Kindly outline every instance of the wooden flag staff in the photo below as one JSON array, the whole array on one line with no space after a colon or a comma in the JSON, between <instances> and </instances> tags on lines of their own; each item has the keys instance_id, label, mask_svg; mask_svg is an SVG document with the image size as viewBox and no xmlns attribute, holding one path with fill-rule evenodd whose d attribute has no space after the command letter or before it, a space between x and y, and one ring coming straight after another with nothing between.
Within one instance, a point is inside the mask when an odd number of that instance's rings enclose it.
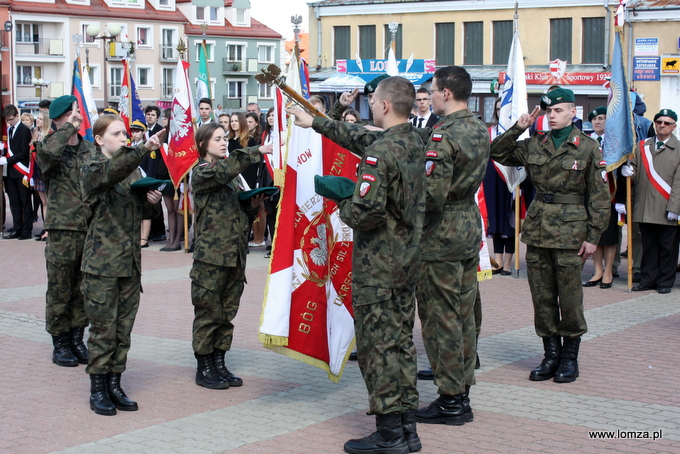
<instances>
[{"instance_id":1,"label":"wooden flag staff","mask_svg":"<svg viewBox=\"0 0 680 454\"><path fill-rule=\"evenodd\" d=\"M276 85L291 98L312 115L329 118L327 115L317 109L306 99L285 83L285 79L281 74L281 70L276 64L271 64L265 69L261 69L262 73L254 76L259 83L266 83L270 85Z\"/></svg>"}]
</instances>

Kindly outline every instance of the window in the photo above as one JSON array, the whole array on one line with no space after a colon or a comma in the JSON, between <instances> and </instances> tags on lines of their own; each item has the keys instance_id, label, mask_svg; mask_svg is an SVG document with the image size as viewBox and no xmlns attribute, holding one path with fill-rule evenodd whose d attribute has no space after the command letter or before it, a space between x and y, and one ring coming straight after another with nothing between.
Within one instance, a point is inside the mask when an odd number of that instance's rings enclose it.
<instances>
[{"instance_id":1,"label":"window","mask_svg":"<svg viewBox=\"0 0 680 454\"><path fill-rule=\"evenodd\" d=\"M81 33L83 40L83 44L94 44L96 40L95 39L94 37L90 37L87 33L87 27L91 24L87 23L89 24L82 24L81 27Z\"/></svg>"},{"instance_id":2,"label":"window","mask_svg":"<svg viewBox=\"0 0 680 454\"><path fill-rule=\"evenodd\" d=\"M32 79L34 78L38 79L42 77L42 67L38 66L17 66L17 85L33 85Z\"/></svg>"},{"instance_id":3,"label":"window","mask_svg":"<svg viewBox=\"0 0 680 454\"><path fill-rule=\"evenodd\" d=\"M468 108L473 112L478 113L479 111L479 100L480 102L479 96L470 96L468 100Z\"/></svg>"},{"instance_id":4,"label":"window","mask_svg":"<svg viewBox=\"0 0 680 454\"><path fill-rule=\"evenodd\" d=\"M236 44L227 44L226 58L228 62L242 62L245 49L245 46Z\"/></svg>"},{"instance_id":5,"label":"window","mask_svg":"<svg viewBox=\"0 0 680 454\"><path fill-rule=\"evenodd\" d=\"M205 21L216 22L218 19L218 11L216 7L212 7L208 6L203 7L196 6L196 21Z\"/></svg>"},{"instance_id":6,"label":"window","mask_svg":"<svg viewBox=\"0 0 680 454\"><path fill-rule=\"evenodd\" d=\"M100 85L99 74L99 67L94 65L89 65L91 66L86 66L84 67L87 72L88 70L88 74L90 81L91 85L94 87L99 87Z\"/></svg>"},{"instance_id":7,"label":"window","mask_svg":"<svg viewBox=\"0 0 680 454\"><path fill-rule=\"evenodd\" d=\"M493 21L493 57L492 64L497 65L503 65L508 63L509 56L513 38L513 21Z\"/></svg>"},{"instance_id":8,"label":"window","mask_svg":"<svg viewBox=\"0 0 680 454\"><path fill-rule=\"evenodd\" d=\"M376 59L376 30L374 25L368 25L366 26L359 26L359 46L360 44L359 53L361 59Z\"/></svg>"},{"instance_id":9,"label":"window","mask_svg":"<svg viewBox=\"0 0 680 454\"><path fill-rule=\"evenodd\" d=\"M350 59L350 26L335 26L334 29L334 60L346 60Z\"/></svg>"},{"instance_id":10,"label":"window","mask_svg":"<svg viewBox=\"0 0 680 454\"><path fill-rule=\"evenodd\" d=\"M395 38L395 55L396 59L402 59L402 24L399 24ZM389 29L389 25L387 23L384 27L385 39L385 47L384 58L387 59L389 55L389 48L391 45L392 35Z\"/></svg>"},{"instance_id":11,"label":"window","mask_svg":"<svg viewBox=\"0 0 680 454\"><path fill-rule=\"evenodd\" d=\"M150 47L154 44L151 42L152 32L151 28L147 27L137 27L137 45L141 47Z\"/></svg>"},{"instance_id":12,"label":"window","mask_svg":"<svg viewBox=\"0 0 680 454\"><path fill-rule=\"evenodd\" d=\"M170 4L169 0L159 0L159 6L166 7L170 6Z\"/></svg>"},{"instance_id":13,"label":"window","mask_svg":"<svg viewBox=\"0 0 680 454\"><path fill-rule=\"evenodd\" d=\"M161 48L161 59L169 60L177 58L176 50L177 44L175 37L176 29L161 29L161 37L162 41Z\"/></svg>"},{"instance_id":14,"label":"window","mask_svg":"<svg viewBox=\"0 0 680 454\"><path fill-rule=\"evenodd\" d=\"M272 86L266 83L264 84L260 83L259 85L259 89L258 93L260 99L272 99L273 97L273 93Z\"/></svg>"},{"instance_id":15,"label":"window","mask_svg":"<svg viewBox=\"0 0 680 454\"><path fill-rule=\"evenodd\" d=\"M152 67L147 67L137 66L137 76L136 80L138 87L149 88L153 87L153 82L152 78L153 76L153 72Z\"/></svg>"},{"instance_id":16,"label":"window","mask_svg":"<svg viewBox=\"0 0 680 454\"><path fill-rule=\"evenodd\" d=\"M246 23L246 19L245 10L243 9L236 9L236 23L239 24L244 24Z\"/></svg>"},{"instance_id":17,"label":"window","mask_svg":"<svg viewBox=\"0 0 680 454\"><path fill-rule=\"evenodd\" d=\"M483 65L483 22L466 22L464 25L464 65Z\"/></svg>"},{"instance_id":18,"label":"window","mask_svg":"<svg viewBox=\"0 0 680 454\"><path fill-rule=\"evenodd\" d=\"M206 49L207 59L210 63L214 61L214 42L206 42ZM196 57L195 61L199 63L202 43L202 41L198 41L194 44L196 44Z\"/></svg>"},{"instance_id":19,"label":"window","mask_svg":"<svg viewBox=\"0 0 680 454\"><path fill-rule=\"evenodd\" d=\"M123 77L123 68L117 68L113 67L115 68L110 68L109 89L109 98L116 98L120 97L122 81Z\"/></svg>"},{"instance_id":20,"label":"window","mask_svg":"<svg viewBox=\"0 0 680 454\"><path fill-rule=\"evenodd\" d=\"M494 112L496 101L496 96L485 96L484 99L484 121L487 123L495 123L496 119L494 116L495 112Z\"/></svg>"},{"instance_id":21,"label":"window","mask_svg":"<svg viewBox=\"0 0 680 454\"><path fill-rule=\"evenodd\" d=\"M455 49L455 23L435 23L436 39L436 53L435 57L437 66L445 66L454 65Z\"/></svg>"},{"instance_id":22,"label":"window","mask_svg":"<svg viewBox=\"0 0 680 454\"><path fill-rule=\"evenodd\" d=\"M605 18L599 17L597 18L582 18L582 24L583 36L582 41L583 45L582 52L582 64L604 64L605 26Z\"/></svg>"},{"instance_id":23,"label":"window","mask_svg":"<svg viewBox=\"0 0 680 454\"><path fill-rule=\"evenodd\" d=\"M274 57L275 47L274 45L270 45L258 44L258 63L274 63Z\"/></svg>"},{"instance_id":24,"label":"window","mask_svg":"<svg viewBox=\"0 0 680 454\"><path fill-rule=\"evenodd\" d=\"M550 19L551 28L550 55L550 61L559 59L572 63L572 18L565 18L563 19Z\"/></svg>"},{"instance_id":25,"label":"window","mask_svg":"<svg viewBox=\"0 0 680 454\"><path fill-rule=\"evenodd\" d=\"M238 109L242 108L243 86L243 82L239 81L227 81L227 93L226 98L225 107Z\"/></svg>"},{"instance_id":26,"label":"window","mask_svg":"<svg viewBox=\"0 0 680 454\"><path fill-rule=\"evenodd\" d=\"M39 33L39 24L21 23L16 23L16 42L31 43L38 43L40 38Z\"/></svg>"},{"instance_id":27,"label":"window","mask_svg":"<svg viewBox=\"0 0 680 454\"><path fill-rule=\"evenodd\" d=\"M162 76L161 97L164 99L172 99L174 94L175 68L162 68Z\"/></svg>"}]
</instances>

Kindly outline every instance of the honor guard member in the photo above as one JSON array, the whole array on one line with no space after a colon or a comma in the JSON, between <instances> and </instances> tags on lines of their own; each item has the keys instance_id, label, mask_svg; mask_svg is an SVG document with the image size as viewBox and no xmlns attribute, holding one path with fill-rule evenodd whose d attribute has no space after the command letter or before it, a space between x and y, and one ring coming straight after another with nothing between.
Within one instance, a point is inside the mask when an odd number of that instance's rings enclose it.
<instances>
[{"instance_id":1,"label":"honor guard member","mask_svg":"<svg viewBox=\"0 0 680 454\"><path fill-rule=\"evenodd\" d=\"M505 166L524 166L537 191L535 198L529 207L521 239L527 246L526 258L528 277L535 313L535 327L537 335L543 339L545 356L540 366L531 372L530 380L540 381L552 378L557 382L573 382L579 375L577 359L581 336L588 330L584 315L581 276L583 262L595 252L601 233L607 226L610 213L610 200L605 165L597 142L582 133L571 121L576 114L574 93L569 89L558 88L541 97L541 108L546 111L551 131L544 135L535 135L528 139L517 141L519 137L535 120L540 111L537 106L531 114L523 114L508 131L494 140L491 146L491 157Z\"/></svg>"},{"instance_id":2,"label":"honor guard member","mask_svg":"<svg viewBox=\"0 0 680 454\"><path fill-rule=\"evenodd\" d=\"M421 244L423 259L420 282L417 289L418 311L422 326L423 340L433 373L439 396L434 402L416 412L416 421L426 423L445 423L451 425L461 425L473 419L469 403L469 389L474 383L474 370L476 362L476 327L473 309L477 292L477 271L479 263L479 248L482 238L482 218L475 200L475 195L485 175L489 154L489 138L486 125L468 109L467 104L472 88L471 77L463 67L450 66L436 70L431 87L433 112L441 117L431 132L425 151L425 171L427 182L427 205L425 223Z\"/></svg>"},{"instance_id":3,"label":"honor guard member","mask_svg":"<svg viewBox=\"0 0 680 454\"><path fill-rule=\"evenodd\" d=\"M676 127L677 115L673 110L663 109L654 116L656 135L640 142L635 158L631 164L622 166L622 176L633 176L635 180L635 196L633 212L633 221L639 223L642 243L641 276L640 284L632 288L633 291L644 291L656 289L658 293L669 294L676 278L676 269L678 261L678 216L680 212L680 152L678 139L673 133Z\"/></svg>"},{"instance_id":4,"label":"honor guard member","mask_svg":"<svg viewBox=\"0 0 680 454\"><path fill-rule=\"evenodd\" d=\"M161 147L165 129L136 147L127 147L126 124L117 115L103 115L94 124L93 133L97 149L92 159L84 164L81 172L81 187L85 204L92 212L85 241L82 265L85 313L90 321L88 345L89 359L86 371L91 376L90 407L97 415L115 415L117 409L123 411L137 411L138 404L127 397L121 386L121 375L126 369L127 356L131 345L131 332L139 306L141 287L141 247L140 234L142 219L149 219L159 214L161 194L158 190L136 189L131 185L142 178L139 165L147 154Z\"/></svg>"},{"instance_id":5,"label":"honor guard member","mask_svg":"<svg viewBox=\"0 0 680 454\"><path fill-rule=\"evenodd\" d=\"M317 117L298 111L288 111L296 116L295 124L304 127L313 126L314 130L362 157L358 170L358 179L353 191L338 201L341 219L353 229L354 245L352 264L352 298L359 364L369 395L370 414L376 415L377 431L367 437L346 442L343 449L350 453L383 453L406 454L421 449L414 416L418 403L418 392L416 386L416 350L412 339L415 305L415 285L418 279L421 257L419 245L425 208L424 139L407 119L415 97L415 89L409 81L401 77L391 77L382 80L374 94L372 107L375 124L384 131L371 131L359 125Z\"/></svg>"},{"instance_id":6,"label":"honor guard member","mask_svg":"<svg viewBox=\"0 0 680 454\"><path fill-rule=\"evenodd\" d=\"M331 119L340 120L344 112L355 100L358 93L358 89L356 89L351 92L343 92L328 114ZM379 83L390 76L386 74L383 74L366 83L364 89L364 95L368 98L369 107L372 106L373 97ZM372 122L366 123L371 125L374 123Z\"/></svg>"},{"instance_id":7,"label":"honor guard member","mask_svg":"<svg viewBox=\"0 0 680 454\"><path fill-rule=\"evenodd\" d=\"M256 196L246 202L239 199L242 190L239 186L239 174L249 166L263 162L261 153L272 148L256 146L233 150L227 158L227 140L225 130L216 122L209 122L200 127L195 136L200 162L192 171L191 184L194 199L196 218L195 230L196 234L192 268L190 273L192 302L195 314L192 333L194 354L197 360L196 384L211 389L225 389L243 385L242 379L232 374L225 366L225 352L231 349L234 327L232 321L238 310L246 279L245 275L248 235L253 220L264 197Z\"/></svg>"},{"instance_id":8,"label":"honor guard member","mask_svg":"<svg viewBox=\"0 0 680 454\"><path fill-rule=\"evenodd\" d=\"M52 335L54 348L52 359L57 365L70 367L88 363L88 351L83 341L84 329L88 324L83 305L81 261L87 229L88 213L82 201L80 168L95 154L95 147L92 142L85 140L78 132L82 122L75 96L65 95L54 100L49 107L49 115L57 129L35 144L37 162L42 172L47 194L49 208L46 213L45 230L49 231L45 252L48 281L46 296L46 330Z\"/></svg>"}]
</instances>

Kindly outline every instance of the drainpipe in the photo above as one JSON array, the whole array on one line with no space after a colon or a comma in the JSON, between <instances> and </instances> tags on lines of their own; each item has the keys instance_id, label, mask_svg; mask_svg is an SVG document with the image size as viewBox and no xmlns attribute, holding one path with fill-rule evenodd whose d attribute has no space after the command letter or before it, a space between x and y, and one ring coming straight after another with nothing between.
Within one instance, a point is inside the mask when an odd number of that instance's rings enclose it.
<instances>
[{"instance_id":1,"label":"drainpipe","mask_svg":"<svg viewBox=\"0 0 680 454\"><path fill-rule=\"evenodd\" d=\"M605 25L605 31L604 58L603 69L606 70L609 66L610 51L610 47L611 17L611 12L608 5L609 0L604 0L604 7L607 11Z\"/></svg>"},{"instance_id":2,"label":"drainpipe","mask_svg":"<svg viewBox=\"0 0 680 454\"><path fill-rule=\"evenodd\" d=\"M319 11L319 7L318 5L314 7L316 20L317 20L317 45L318 49L317 62L317 70L322 67L322 33L320 16Z\"/></svg>"},{"instance_id":3,"label":"drainpipe","mask_svg":"<svg viewBox=\"0 0 680 454\"><path fill-rule=\"evenodd\" d=\"M633 24L626 18L626 22L629 28L628 33L628 39L627 72L627 80L632 83L632 66L633 44L634 40L633 39Z\"/></svg>"}]
</instances>

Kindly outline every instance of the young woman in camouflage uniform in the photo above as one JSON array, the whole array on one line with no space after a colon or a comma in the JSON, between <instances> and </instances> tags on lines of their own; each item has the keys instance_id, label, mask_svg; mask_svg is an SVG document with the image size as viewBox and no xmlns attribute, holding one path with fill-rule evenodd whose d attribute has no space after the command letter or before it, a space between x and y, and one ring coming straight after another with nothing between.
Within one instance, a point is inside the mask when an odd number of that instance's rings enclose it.
<instances>
[{"instance_id":1,"label":"young woman in camouflage uniform","mask_svg":"<svg viewBox=\"0 0 680 454\"><path fill-rule=\"evenodd\" d=\"M202 126L195 135L200 161L192 171L191 185L194 196L196 220L195 226L196 238L193 256L194 262L190 275L192 281L191 292L195 315L193 326L193 347L198 363L195 381L197 385L212 389L225 389L243 385L242 379L232 374L225 366L224 355L230 349L233 337L233 320L239 308L240 298L244 288L248 236L252 222L257 213L264 197L256 196L247 201L240 201L238 195L242 190L237 179L242 171L252 164L262 163L262 152L271 151L271 145L267 147L254 146L243 149L234 149L227 158L227 138L224 129L217 123L212 122Z\"/></svg>"},{"instance_id":2,"label":"young woman in camouflage uniform","mask_svg":"<svg viewBox=\"0 0 680 454\"><path fill-rule=\"evenodd\" d=\"M132 190L130 184L142 178L138 166L147 154L160 148L165 130L161 131L136 147L128 147L125 125L119 116L103 115L95 124L93 130L97 150L92 159L83 165L81 183L84 201L92 214L85 242L82 265L85 312L90 321L89 360L86 371L91 377L90 408L98 414L115 415L117 410L134 411L138 409L137 403L127 398L120 385L121 373L125 370L131 332L139 304L141 288L141 222L143 218L151 218L159 214L161 193L155 190L143 191Z\"/></svg>"}]
</instances>

